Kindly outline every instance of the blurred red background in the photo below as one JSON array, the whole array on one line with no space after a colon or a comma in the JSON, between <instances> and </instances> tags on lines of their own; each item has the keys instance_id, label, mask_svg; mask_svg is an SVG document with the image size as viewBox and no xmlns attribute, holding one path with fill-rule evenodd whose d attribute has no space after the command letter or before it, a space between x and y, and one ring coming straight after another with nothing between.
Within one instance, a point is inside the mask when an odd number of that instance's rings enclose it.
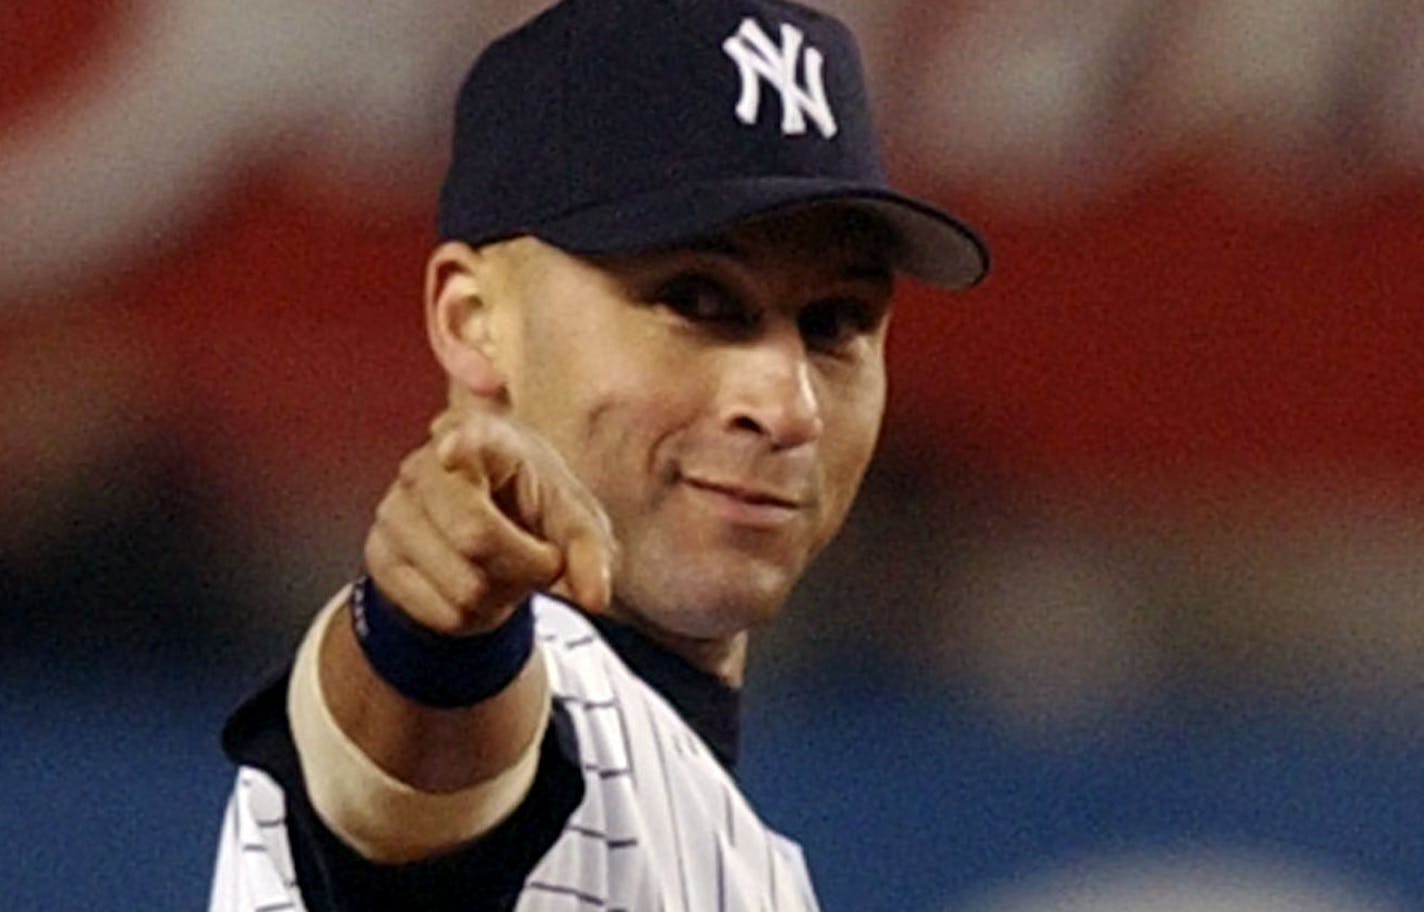
<instances>
[{"instance_id":1,"label":"blurred red background","mask_svg":"<svg viewBox=\"0 0 1424 912\"><path fill-rule=\"evenodd\" d=\"M1418 491L1424 473L1424 257L1424 194L1417 183L1387 176L1313 201L1309 185L1270 203L1221 176L1218 157L1180 154L1129 186L1075 205L996 205L993 193L970 186L938 186L936 197L980 226L995 251L995 272L985 287L957 301L914 286L904 292L894 338L892 434L931 449L926 456L982 471L1010 487L1056 495L1131 488L1135 497L1190 505L1209 492L1296 483L1308 491ZM5 344L14 360L52 334L136 354L148 393L194 449L238 491L274 477L296 490L329 486L334 462L372 485L440 401L440 382L424 353L419 301L423 260L431 242L431 181L413 182L402 205L377 210L314 188L289 154L246 166L193 220L188 235L152 247L137 239L118 258L7 302ZM0 159L67 116L133 24L132 8L90 0L60 7L20 2L0 77Z\"/></svg>"},{"instance_id":2,"label":"blurred red background","mask_svg":"<svg viewBox=\"0 0 1424 912\"><path fill-rule=\"evenodd\" d=\"M919 781L852 805L820 797L857 822L808 833L847 909L897 901L865 874L859 837L881 801L906 800L955 855L922 866L963 887L1070 848L1142 835L1112 814L1141 800L1153 829L1308 848L1388 883L1418 882L1416 759L1424 654L1424 118L1424 3L1102 0L1086 4L829 0L861 34L895 174L979 227L993 249L996 269L984 287L957 298L905 284L892 333L892 402L882 463L847 531L755 653L767 691L810 696L769 725L793 757L786 782L839 785L804 769L865 748L817 749L858 737L843 719L878 720L923 762ZM11 0L0 20L0 601L14 615L0 670L73 723L52 731L17 700L40 767L74 769L85 783L170 781L125 769L146 765L153 704L188 706L189 753L167 751L190 777L206 757L216 803L228 773L211 742L220 717L221 675L247 680L262 660L278 660L313 609L353 570L370 509L444 397L443 379L426 350L420 299L453 87L478 47L543 1L389 0L380 3L190 0ZM0 820L50 858L80 863L51 818L56 795L72 797L86 829L96 804L134 827L148 813L70 784L24 793L32 815ZM1311 741L1342 721L1383 720L1387 776L1357 770L1361 740ZM194 846L192 813L177 806L163 863ZM1133 715L1166 693L1181 701L1157 728L1131 730ZM1099 750L1117 723L1150 748L1148 757ZM876 694L908 674L920 717ZM968 772L957 804L942 795L944 763ZM1023 732L1048 736L1045 753L1016 754ZM36 864L30 890L68 886ZM99 764L116 738L131 767ZM1305 719L1301 731L1261 735L1278 720ZM114 733L72 709L89 699ZM207 871L193 861L185 890L201 891ZM1187 784L1180 805L1158 801L1160 789ZM1067 829L1058 811L1093 794ZM1204 808L1220 811L1217 828L1193 829ZM1257 718L1241 709L1264 692L1271 700ZM1003 730L977 727L983 707Z\"/></svg>"}]
</instances>

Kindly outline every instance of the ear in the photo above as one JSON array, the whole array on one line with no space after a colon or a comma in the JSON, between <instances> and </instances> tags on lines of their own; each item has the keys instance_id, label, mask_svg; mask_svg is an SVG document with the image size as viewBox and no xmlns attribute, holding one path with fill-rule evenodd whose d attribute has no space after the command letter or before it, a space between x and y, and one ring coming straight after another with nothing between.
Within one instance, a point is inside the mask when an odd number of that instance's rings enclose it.
<instances>
[{"instance_id":1,"label":"ear","mask_svg":"<svg viewBox=\"0 0 1424 912\"><path fill-rule=\"evenodd\" d=\"M504 381L493 356L494 346L493 319L491 313L489 270L491 266L486 255L462 242L452 241L441 244L431 255L427 264L425 290L425 312L427 332L433 353L453 383L480 398L495 398L503 391Z\"/></svg>"}]
</instances>

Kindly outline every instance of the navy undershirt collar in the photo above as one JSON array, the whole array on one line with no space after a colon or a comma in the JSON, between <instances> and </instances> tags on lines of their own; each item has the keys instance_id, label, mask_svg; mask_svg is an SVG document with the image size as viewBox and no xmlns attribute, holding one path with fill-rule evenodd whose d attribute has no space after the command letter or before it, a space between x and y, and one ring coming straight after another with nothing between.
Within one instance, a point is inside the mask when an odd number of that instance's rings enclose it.
<instances>
[{"instance_id":1,"label":"navy undershirt collar","mask_svg":"<svg viewBox=\"0 0 1424 912\"><path fill-rule=\"evenodd\" d=\"M703 739L726 770L734 775L739 750L741 692L666 650L629 626L598 616L592 616L591 620L612 648L632 670L673 705L693 730Z\"/></svg>"}]
</instances>

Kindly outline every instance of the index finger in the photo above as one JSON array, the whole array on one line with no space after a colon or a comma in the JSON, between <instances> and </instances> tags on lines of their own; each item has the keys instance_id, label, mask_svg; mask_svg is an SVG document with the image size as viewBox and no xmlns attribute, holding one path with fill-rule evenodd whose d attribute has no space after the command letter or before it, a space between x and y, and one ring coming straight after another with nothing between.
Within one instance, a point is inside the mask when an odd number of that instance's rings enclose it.
<instances>
[{"instance_id":1,"label":"index finger","mask_svg":"<svg viewBox=\"0 0 1424 912\"><path fill-rule=\"evenodd\" d=\"M521 527L559 549L563 561L559 578L575 602L592 611L605 611L612 597L612 572L617 549L612 526L600 503L575 475L555 449L532 432L504 420L488 420L475 427L464 423L437 442L437 454L443 466L488 486L492 502Z\"/></svg>"},{"instance_id":2,"label":"index finger","mask_svg":"<svg viewBox=\"0 0 1424 912\"><path fill-rule=\"evenodd\" d=\"M492 491L504 488L518 472L522 463L529 461L528 448L507 423L486 417L474 424L451 416L448 420L436 419L441 426L436 432L435 453L442 468L461 474Z\"/></svg>"},{"instance_id":3,"label":"index finger","mask_svg":"<svg viewBox=\"0 0 1424 912\"><path fill-rule=\"evenodd\" d=\"M559 548L563 563L559 577L560 586L574 602L592 612L601 613L606 611L612 598L612 578L617 550L612 524L601 504L551 447L536 460L538 467L534 472L520 467L507 489L522 516L535 524L535 534Z\"/></svg>"}]
</instances>

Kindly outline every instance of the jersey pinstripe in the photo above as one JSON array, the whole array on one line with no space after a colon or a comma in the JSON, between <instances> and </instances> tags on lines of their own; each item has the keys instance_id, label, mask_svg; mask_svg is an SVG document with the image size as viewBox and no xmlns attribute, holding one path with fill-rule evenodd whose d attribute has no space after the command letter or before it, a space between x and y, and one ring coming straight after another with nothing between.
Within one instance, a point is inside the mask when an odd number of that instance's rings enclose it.
<instances>
[{"instance_id":1,"label":"jersey pinstripe","mask_svg":"<svg viewBox=\"0 0 1424 912\"><path fill-rule=\"evenodd\" d=\"M519 912L574 912L580 910L643 912L817 912L818 908L799 846L766 827L704 742L661 696L630 670L581 614L556 600L535 597L536 636L546 657L552 693L574 725L586 791L552 848L529 874L515 909ZM210 912L306 912L293 876L280 786L258 770L242 767L230 797L222 831Z\"/></svg>"}]
</instances>

